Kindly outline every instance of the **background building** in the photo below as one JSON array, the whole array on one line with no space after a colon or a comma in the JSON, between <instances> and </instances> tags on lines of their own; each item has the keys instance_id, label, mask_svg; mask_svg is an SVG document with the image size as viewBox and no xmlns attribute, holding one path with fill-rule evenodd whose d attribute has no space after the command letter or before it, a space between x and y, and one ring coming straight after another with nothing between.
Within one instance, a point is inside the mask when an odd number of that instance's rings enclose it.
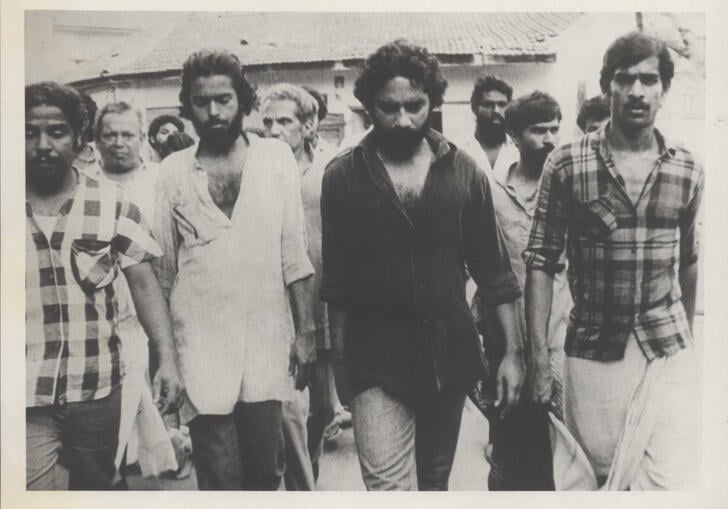
<instances>
[{"instance_id":1,"label":"background building","mask_svg":"<svg viewBox=\"0 0 728 509\"><path fill-rule=\"evenodd\" d=\"M101 105L112 100L128 100L143 108L149 120L161 113L177 113L180 67L187 55L201 48L226 48L241 57L249 81L260 88L281 81L312 86L327 96L330 115L322 125L324 136L337 142L366 128L366 115L353 94L353 84L362 60L383 43L402 37L425 46L439 57L449 84L441 114L442 131L455 141L472 135L475 121L468 105L474 81L484 73L494 73L513 84L515 96L539 89L553 94L562 105L564 138L576 134L575 117L582 100L599 93L598 76L604 50L613 39L639 26L668 40L677 60L677 73L658 125L699 154L703 154L704 84L704 15L613 13L138 13L34 11L26 13L26 63L28 81L53 78L87 92ZM260 128L256 112L246 122L246 128Z\"/></svg>"}]
</instances>

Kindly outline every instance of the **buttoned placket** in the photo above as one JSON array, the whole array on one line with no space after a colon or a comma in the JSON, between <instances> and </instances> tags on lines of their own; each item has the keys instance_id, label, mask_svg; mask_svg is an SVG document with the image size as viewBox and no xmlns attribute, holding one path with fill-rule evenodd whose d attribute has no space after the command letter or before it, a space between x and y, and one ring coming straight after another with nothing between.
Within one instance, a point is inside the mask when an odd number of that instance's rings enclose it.
<instances>
[{"instance_id":1,"label":"buttoned placket","mask_svg":"<svg viewBox=\"0 0 728 509\"><path fill-rule=\"evenodd\" d=\"M421 311L423 316L418 319L418 328L425 337L430 349L430 357L433 365L434 381L437 392L443 387L439 377L437 359L435 354L436 350L431 334L429 334L430 322L427 316L429 312L429 304L419 302L418 296L424 294L423 289L418 287L418 277L415 253L418 248L417 241L420 237L414 224L396 193L394 186L381 160L377 156L373 156L371 151L363 152L364 164L370 179L385 197L389 203L397 209L398 213L406 222L411 234L410 238L412 245L410 251L410 275L412 283L412 293L416 309ZM445 154L439 154L429 167L420 195L420 204L421 206L431 186L432 173L440 166ZM368 159L372 159L371 164Z\"/></svg>"},{"instance_id":2,"label":"buttoned placket","mask_svg":"<svg viewBox=\"0 0 728 509\"><path fill-rule=\"evenodd\" d=\"M34 228L34 233L39 233L43 241L43 249L47 254L52 269L51 280L54 286L59 320L57 325L61 341L55 368L52 395L52 401L62 406L66 403L65 397L61 396L57 396L59 374L63 359L63 355L64 349L68 341L64 333L62 305L56 274L58 269L56 263L54 250L51 244L51 240L58 228L59 223L65 220L66 211L70 211L73 202L73 198L69 198L59 210L59 215L50 238L46 238L36 221L31 204L27 202L28 209L30 214L31 222Z\"/></svg>"},{"instance_id":3,"label":"buttoned placket","mask_svg":"<svg viewBox=\"0 0 728 509\"><path fill-rule=\"evenodd\" d=\"M646 179L638 199L637 203L633 203L627 192L620 174L607 148L606 138L602 138L599 153L610 177L611 184L617 190L619 199L631 214L635 227L628 230L630 236L629 240L632 244L630 252L635 256L635 260L644 260L644 254L638 244L636 235L639 217L645 215L645 211L648 201L644 198L649 195L654 184L660 167L669 154L668 150L662 147L662 140L657 139L662 149L660 154ZM645 271L641 263L634 272L632 270L632 279L630 283L630 289L633 297L632 306L634 311L630 318L630 326L634 327L636 317L639 313L642 294L641 281L637 281L638 275L642 276ZM646 239L640 239L640 245L644 244Z\"/></svg>"}]
</instances>

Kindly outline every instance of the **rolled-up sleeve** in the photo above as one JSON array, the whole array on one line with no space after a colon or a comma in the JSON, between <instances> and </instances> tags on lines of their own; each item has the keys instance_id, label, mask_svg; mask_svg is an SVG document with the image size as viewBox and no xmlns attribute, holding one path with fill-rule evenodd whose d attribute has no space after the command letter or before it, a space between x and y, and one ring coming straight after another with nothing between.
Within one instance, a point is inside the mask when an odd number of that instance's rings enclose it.
<instances>
[{"instance_id":1,"label":"rolled-up sleeve","mask_svg":"<svg viewBox=\"0 0 728 509\"><path fill-rule=\"evenodd\" d=\"M321 203L322 231L322 279L320 295L322 301L333 303L340 303L345 297L343 280L344 272L343 268L344 258L344 251L341 236L340 221L343 212L339 204L337 193L332 184L334 174L327 169L322 182Z\"/></svg>"},{"instance_id":2,"label":"rolled-up sleeve","mask_svg":"<svg viewBox=\"0 0 728 509\"><path fill-rule=\"evenodd\" d=\"M152 264L156 275L164 294L168 299L177 274L177 258L178 242L177 233L172 212L172 204L169 193L172 173L165 171L163 166L160 170L160 175L157 181L155 191L155 205L152 229L154 235L162 250L162 255L154 260Z\"/></svg>"},{"instance_id":3,"label":"rolled-up sleeve","mask_svg":"<svg viewBox=\"0 0 728 509\"><path fill-rule=\"evenodd\" d=\"M699 236L697 231L698 215L702 198L704 183L704 174L701 166L696 165L696 183L693 189L691 200L685 210L681 215L679 224L680 230L680 267L687 267L693 264L698 260L699 250Z\"/></svg>"},{"instance_id":4,"label":"rolled-up sleeve","mask_svg":"<svg viewBox=\"0 0 728 509\"><path fill-rule=\"evenodd\" d=\"M474 172L470 206L463 218L463 240L468 270L475 281L484 304L494 307L503 303L515 301L523 294L515 274L512 269L505 241L496 218L490 185L485 175L480 172Z\"/></svg>"},{"instance_id":5,"label":"rolled-up sleeve","mask_svg":"<svg viewBox=\"0 0 728 509\"><path fill-rule=\"evenodd\" d=\"M281 155L283 191L283 217L281 241L282 268L285 285L288 286L297 281L310 276L314 273L313 267L308 257L307 250L305 223L298 166L290 150L285 150Z\"/></svg>"},{"instance_id":6,"label":"rolled-up sleeve","mask_svg":"<svg viewBox=\"0 0 728 509\"><path fill-rule=\"evenodd\" d=\"M568 208L569 192L564 180L564 172L558 171L560 167L559 158L552 153L546 161L538 192L538 199L527 247L522 255L527 268L540 270L549 273L554 274L562 271L565 267L561 256L564 251L568 220Z\"/></svg>"}]
</instances>

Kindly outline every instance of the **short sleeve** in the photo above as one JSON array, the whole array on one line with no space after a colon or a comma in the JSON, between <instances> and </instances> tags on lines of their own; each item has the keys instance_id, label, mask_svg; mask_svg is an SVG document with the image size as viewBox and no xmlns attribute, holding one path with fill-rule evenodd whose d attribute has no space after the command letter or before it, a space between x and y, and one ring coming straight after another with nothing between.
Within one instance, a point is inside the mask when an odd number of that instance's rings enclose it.
<instances>
[{"instance_id":1,"label":"short sleeve","mask_svg":"<svg viewBox=\"0 0 728 509\"><path fill-rule=\"evenodd\" d=\"M137 205L123 198L117 205L117 222L113 245L118 254L121 267L123 269L136 264L151 260L160 256L162 251L152 234L150 226Z\"/></svg>"}]
</instances>

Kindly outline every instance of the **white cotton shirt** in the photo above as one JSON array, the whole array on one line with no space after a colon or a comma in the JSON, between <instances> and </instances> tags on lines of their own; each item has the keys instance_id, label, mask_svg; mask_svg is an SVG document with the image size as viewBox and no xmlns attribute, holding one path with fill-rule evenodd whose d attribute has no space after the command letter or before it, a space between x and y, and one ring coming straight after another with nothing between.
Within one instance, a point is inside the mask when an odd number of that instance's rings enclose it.
<instances>
[{"instance_id":1,"label":"white cotton shirt","mask_svg":"<svg viewBox=\"0 0 728 509\"><path fill-rule=\"evenodd\" d=\"M197 163L195 146L170 155L163 161L157 188L157 204L153 230L165 254L154 263L163 290L168 293L175 337L188 400L180 413L185 423L198 414L230 414L237 401L291 400L294 386L288 372L290 351L295 335L287 286L314 273L306 251L305 227L298 167L289 147L279 140L262 139L248 132L249 148L242 175L240 192L230 219L219 209L209 194L207 172Z\"/></svg>"}]
</instances>

